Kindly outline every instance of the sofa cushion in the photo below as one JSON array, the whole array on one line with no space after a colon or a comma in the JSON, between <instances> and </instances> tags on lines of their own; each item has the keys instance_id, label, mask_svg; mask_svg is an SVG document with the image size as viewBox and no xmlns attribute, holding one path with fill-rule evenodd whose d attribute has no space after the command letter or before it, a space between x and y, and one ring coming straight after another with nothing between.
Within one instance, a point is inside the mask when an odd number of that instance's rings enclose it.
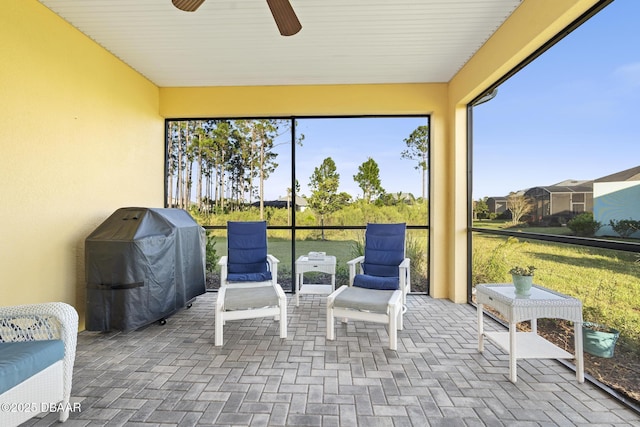
<instances>
[{"instance_id":1,"label":"sofa cushion","mask_svg":"<svg viewBox=\"0 0 640 427\"><path fill-rule=\"evenodd\" d=\"M64 359L64 343L60 340L43 340L41 341L12 342L0 343L0 394L10 389L58 361Z\"/></svg>"}]
</instances>

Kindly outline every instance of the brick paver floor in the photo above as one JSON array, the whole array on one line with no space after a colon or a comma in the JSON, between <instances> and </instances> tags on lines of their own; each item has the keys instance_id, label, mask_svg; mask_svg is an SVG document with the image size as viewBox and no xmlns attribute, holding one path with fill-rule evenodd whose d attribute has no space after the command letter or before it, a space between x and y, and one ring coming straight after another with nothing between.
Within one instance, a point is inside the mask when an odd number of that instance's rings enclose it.
<instances>
[{"instance_id":1,"label":"brick paver floor","mask_svg":"<svg viewBox=\"0 0 640 427\"><path fill-rule=\"evenodd\" d=\"M72 413L65 426L355 426L371 427L382 426L640 426L640 416L588 382L577 384L574 372L555 360L519 360L517 384L508 381L508 356L488 341L482 354L477 352L476 312L473 306L417 295L409 295L404 330L399 332L398 351L388 350L388 336L384 325L361 322L337 323L336 341L326 341L325 297L313 295L304 295L298 308L289 294L288 339L279 339L278 324L269 318L227 322L224 330L225 346L214 347L214 306L216 292L199 297L189 309L181 310L169 318L165 325L153 324L138 331L105 333L81 332L79 337L72 395L81 410ZM57 424L55 413L28 421L24 426L47 426ZM485 329L501 329L501 325L487 319Z\"/></svg>"}]
</instances>

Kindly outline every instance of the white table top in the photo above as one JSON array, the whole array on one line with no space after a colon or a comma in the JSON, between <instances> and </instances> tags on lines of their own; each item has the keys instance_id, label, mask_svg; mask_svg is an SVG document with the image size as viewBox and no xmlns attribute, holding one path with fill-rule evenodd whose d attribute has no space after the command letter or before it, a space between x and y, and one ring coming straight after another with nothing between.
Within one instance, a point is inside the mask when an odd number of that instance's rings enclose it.
<instances>
[{"instance_id":1,"label":"white table top","mask_svg":"<svg viewBox=\"0 0 640 427\"><path fill-rule=\"evenodd\" d=\"M336 262L336 257L332 255L327 255L322 259L309 259L308 255L304 255L299 257L296 261L296 263L302 263L323 264L335 264Z\"/></svg>"},{"instance_id":2,"label":"white table top","mask_svg":"<svg viewBox=\"0 0 640 427\"><path fill-rule=\"evenodd\" d=\"M517 322L537 318L561 318L578 322L582 322L582 302L576 298L559 293L537 285L532 286L531 295L526 297L515 295L515 289L514 284L505 283L501 284L480 284L476 286L476 300L478 304L485 304L496 309L506 316L507 320Z\"/></svg>"}]
</instances>

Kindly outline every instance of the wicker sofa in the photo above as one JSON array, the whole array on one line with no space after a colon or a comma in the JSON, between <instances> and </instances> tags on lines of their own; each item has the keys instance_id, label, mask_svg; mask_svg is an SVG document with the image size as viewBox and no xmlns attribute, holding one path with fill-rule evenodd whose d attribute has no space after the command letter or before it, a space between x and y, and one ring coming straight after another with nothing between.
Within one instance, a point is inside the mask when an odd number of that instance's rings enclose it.
<instances>
[{"instance_id":1,"label":"wicker sofa","mask_svg":"<svg viewBox=\"0 0 640 427\"><path fill-rule=\"evenodd\" d=\"M69 402L76 348L78 325L78 314L72 306L64 303L44 303L0 308L0 417L2 426L15 426L45 411L59 411L59 419L62 423L68 419L71 406Z\"/></svg>"}]
</instances>

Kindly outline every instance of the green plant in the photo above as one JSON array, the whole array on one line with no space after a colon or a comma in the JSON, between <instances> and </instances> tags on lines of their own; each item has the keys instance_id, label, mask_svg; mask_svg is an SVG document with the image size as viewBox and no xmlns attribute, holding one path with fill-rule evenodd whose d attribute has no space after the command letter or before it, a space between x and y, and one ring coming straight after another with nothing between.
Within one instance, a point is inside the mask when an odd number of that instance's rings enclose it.
<instances>
[{"instance_id":1,"label":"green plant","mask_svg":"<svg viewBox=\"0 0 640 427\"><path fill-rule=\"evenodd\" d=\"M627 220L610 220L609 224L614 231L622 238L628 238L632 234L640 230L640 221L629 219Z\"/></svg>"},{"instance_id":2,"label":"green plant","mask_svg":"<svg viewBox=\"0 0 640 427\"><path fill-rule=\"evenodd\" d=\"M599 222L594 220L593 214L590 212L583 212L575 217L567 223L567 227L573 231L576 236L580 236L585 237L593 236L603 225Z\"/></svg>"},{"instance_id":3,"label":"green plant","mask_svg":"<svg viewBox=\"0 0 640 427\"><path fill-rule=\"evenodd\" d=\"M513 237L509 237L501 243L490 249L486 247L479 248L474 246L472 257L472 281L473 285L481 283L491 283L500 282L505 279L505 271L507 268L507 256L512 254L515 248L520 244L517 238Z\"/></svg>"},{"instance_id":4,"label":"green plant","mask_svg":"<svg viewBox=\"0 0 640 427\"><path fill-rule=\"evenodd\" d=\"M536 269L536 267L532 265L524 267L522 266L516 266L512 267L509 271L509 273L513 275L526 276L533 276Z\"/></svg>"},{"instance_id":5,"label":"green plant","mask_svg":"<svg viewBox=\"0 0 640 427\"><path fill-rule=\"evenodd\" d=\"M207 272L212 272L215 270L219 257L215 247L216 241L214 236L210 234L207 234L206 251L206 268Z\"/></svg>"}]
</instances>

